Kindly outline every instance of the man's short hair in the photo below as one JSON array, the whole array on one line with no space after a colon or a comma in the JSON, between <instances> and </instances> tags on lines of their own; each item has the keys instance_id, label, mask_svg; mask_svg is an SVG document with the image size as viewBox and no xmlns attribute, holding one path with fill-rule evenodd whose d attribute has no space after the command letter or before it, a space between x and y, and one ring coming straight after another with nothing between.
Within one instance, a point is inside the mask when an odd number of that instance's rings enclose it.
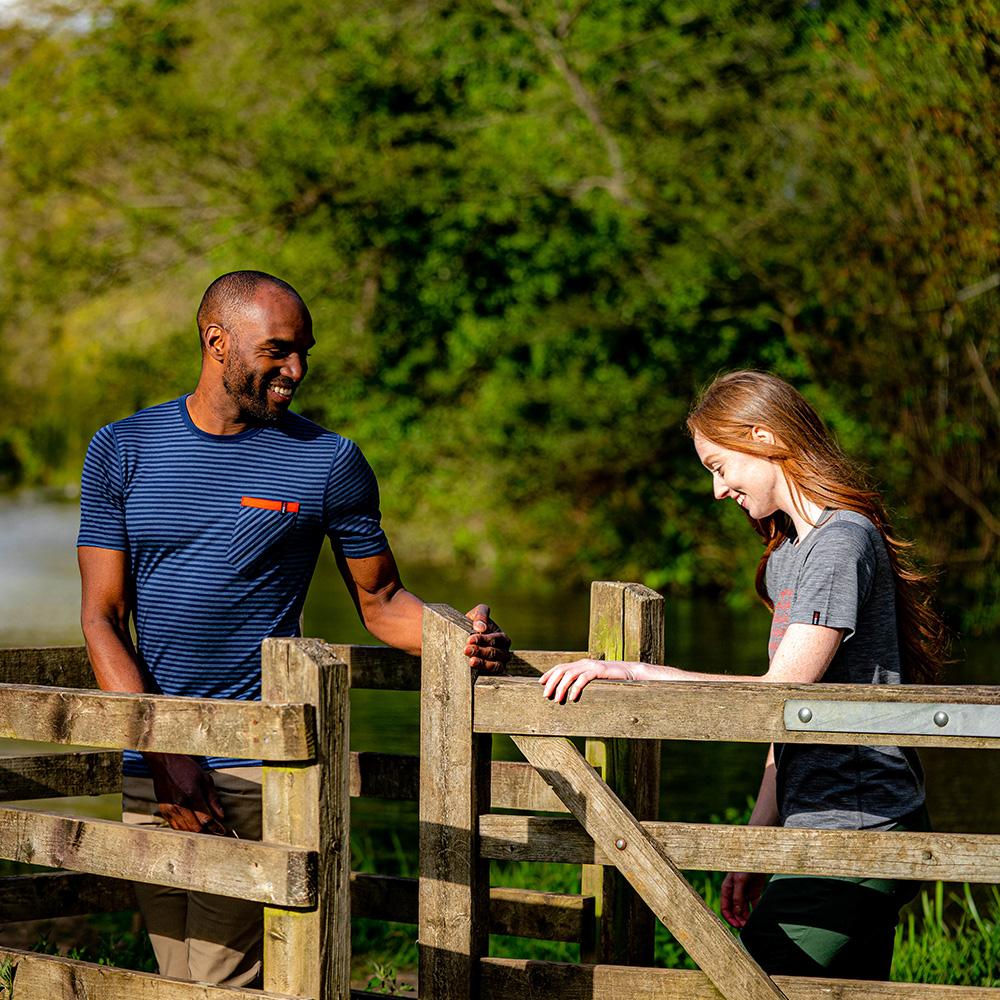
<instances>
[{"instance_id":1,"label":"man's short hair","mask_svg":"<svg viewBox=\"0 0 1000 1000\"><path fill-rule=\"evenodd\" d=\"M307 318L311 318L304 301L295 288L280 278L258 270L240 270L221 275L210 284L203 295L197 314L197 321L201 343L204 351L204 334L209 325L227 326L233 316L247 307L253 300L259 288L267 284L279 288L294 298Z\"/></svg>"}]
</instances>

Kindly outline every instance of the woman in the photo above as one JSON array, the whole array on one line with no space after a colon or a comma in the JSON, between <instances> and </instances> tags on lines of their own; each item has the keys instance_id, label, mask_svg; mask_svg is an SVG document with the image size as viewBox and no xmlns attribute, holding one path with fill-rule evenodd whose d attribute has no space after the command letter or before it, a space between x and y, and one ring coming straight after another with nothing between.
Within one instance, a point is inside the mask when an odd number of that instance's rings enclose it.
<instances>
[{"instance_id":1,"label":"woman","mask_svg":"<svg viewBox=\"0 0 1000 1000\"><path fill-rule=\"evenodd\" d=\"M863 684L930 683L937 680L944 660L944 629L929 603L929 581L910 564L907 544L894 537L879 495L845 457L816 413L796 390L772 374L744 370L717 378L696 404L687 421L699 459L712 475L715 498L737 502L766 546L757 571L757 591L772 612L768 671L762 676L726 677L649 664L583 660L555 667L540 678L546 698L575 700L593 679L732 681L798 683L819 681ZM764 888L766 875L730 872L722 885L722 915L740 931L745 946L768 973L887 980L899 907L915 892L915 883L873 879L773 876ZM771 746L750 825L845 829L927 829L922 772L914 751L900 748L789 744Z\"/></svg>"}]
</instances>

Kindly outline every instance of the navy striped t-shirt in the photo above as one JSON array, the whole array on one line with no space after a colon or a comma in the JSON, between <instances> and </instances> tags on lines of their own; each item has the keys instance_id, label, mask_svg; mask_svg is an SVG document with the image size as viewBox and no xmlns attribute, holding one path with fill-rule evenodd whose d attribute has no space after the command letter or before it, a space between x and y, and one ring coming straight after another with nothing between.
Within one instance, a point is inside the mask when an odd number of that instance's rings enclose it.
<instances>
[{"instance_id":1,"label":"navy striped t-shirt","mask_svg":"<svg viewBox=\"0 0 1000 1000\"><path fill-rule=\"evenodd\" d=\"M139 655L162 694L249 700L261 697L260 644L268 636L298 636L300 612L325 534L336 551L351 559L381 553L389 545L380 526L378 487L371 468L355 443L289 412L279 422L230 435L213 435L200 430L189 417L185 395L101 428L91 442L84 465L81 494L81 525L77 545L126 551L135 589L135 616ZM125 774L148 774L139 753L126 752ZM240 762L211 757L208 767L224 767Z\"/></svg>"}]
</instances>

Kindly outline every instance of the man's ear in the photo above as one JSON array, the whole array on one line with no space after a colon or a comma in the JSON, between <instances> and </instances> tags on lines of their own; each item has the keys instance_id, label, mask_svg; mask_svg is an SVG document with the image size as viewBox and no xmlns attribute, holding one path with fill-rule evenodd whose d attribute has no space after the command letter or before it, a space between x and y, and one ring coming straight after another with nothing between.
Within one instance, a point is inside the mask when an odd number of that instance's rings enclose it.
<instances>
[{"instance_id":1,"label":"man's ear","mask_svg":"<svg viewBox=\"0 0 1000 1000\"><path fill-rule=\"evenodd\" d=\"M203 339L206 355L220 363L224 362L229 345L229 335L227 330L218 324L211 324L204 330Z\"/></svg>"},{"instance_id":2,"label":"man's ear","mask_svg":"<svg viewBox=\"0 0 1000 1000\"><path fill-rule=\"evenodd\" d=\"M751 439L759 444L776 445L776 440L774 433L770 429L756 424L751 430Z\"/></svg>"}]
</instances>

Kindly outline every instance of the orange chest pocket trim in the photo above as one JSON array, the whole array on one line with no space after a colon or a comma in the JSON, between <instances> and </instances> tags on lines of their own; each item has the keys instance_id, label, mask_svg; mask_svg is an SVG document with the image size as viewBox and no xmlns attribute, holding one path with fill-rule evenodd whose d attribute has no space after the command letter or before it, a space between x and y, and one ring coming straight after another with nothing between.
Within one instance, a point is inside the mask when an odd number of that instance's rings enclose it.
<instances>
[{"instance_id":1,"label":"orange chest pocket trim","mask_svg":"<svg viewBox=\"0 0 1000 1000\"><path fill-rule=\"evenodd\" d=\"M241 498L241 506L278 511L282 513L297 513L299 510L299 502L295 501L276 500L245 496Z\"/></svg>"}]
</instances>

